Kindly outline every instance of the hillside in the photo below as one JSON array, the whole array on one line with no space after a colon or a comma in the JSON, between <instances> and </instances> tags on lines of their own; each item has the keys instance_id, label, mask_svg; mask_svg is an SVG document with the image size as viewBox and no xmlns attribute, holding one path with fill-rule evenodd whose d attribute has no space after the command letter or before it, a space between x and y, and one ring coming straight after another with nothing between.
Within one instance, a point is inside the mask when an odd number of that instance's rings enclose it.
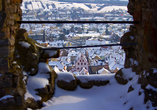
<instances>
[{"instance_id":1,"label":"hillside","mask_svg":"<svg viewBox=\"0 0 157 110\"><path fill-rule=\"evenodd\" d=\"M84 3L101 3L113 5L117 5L126 6L128 4L128 0L90 0L86 1L82 0L57 0L60 2L71 2Z\"/></svg>"},{"instance_id":2,"label":"hillside","mask_svg":"<svg viewBox=\"0 0 157 110\"><path fill-rule=\"evenodd\" d=\"M118 6L114 5L112 6L108 4L103 3L105 4L88 3L78 3L74 2L74 3L69 2L65 2L51 1L43 1L37 2L37 1L35 2L30 0L26 1L24 0L21 6L21 8L23 11L26 10L37 10L50 11L59 10L63 9L68 11L69 10L78 9L82 9L89 12L96 13L102 13L114 10L122 9L127 10L127 7L125 6Z\"/></svg>"}]
</instances>

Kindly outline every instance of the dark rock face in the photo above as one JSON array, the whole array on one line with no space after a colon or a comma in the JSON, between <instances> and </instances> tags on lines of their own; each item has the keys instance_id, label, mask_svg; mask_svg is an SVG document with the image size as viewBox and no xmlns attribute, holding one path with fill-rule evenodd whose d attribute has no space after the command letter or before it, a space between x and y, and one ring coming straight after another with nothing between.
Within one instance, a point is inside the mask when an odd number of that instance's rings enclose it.
<instances>
[{"instance_id":1,"label":"dark rock face","mask_svg":"<svg viewBox=\"0 0 157 110\"><path fill-rule=\"evenodd\" d=\"M20 1L20 2L15 4L13 3L9 0L1 0L0 3L0 51L0 94L0 98L8 96L13 96L0 101L0 109L3 110L15 110L19 109L20 110L25 109L26 105L25 107L24 95L26 91L26 89L22 79L23 79L22 68L14 61L15 37L18 30L20 26L20 24L18 24L14 21L21 20L21 16L19 13L21 12L20 5L21 0Z\"/></svg>"},{"instance_id":2,"label":"dark rock face","mask_svg":"<svg viewBox=\"0 0 157 110\"><path fill-rule=\"evenodd\" d=\"M0 31L2 29L5 22L6 17L6 13L2 11L0 11Z\"/></svg>"},{"instance_id":3,"label":"dark rock face","mask_svg":"<svg viewBox=\"0 0 157 110\"><path fill-rule=\"evenodd\" d=\"M73 80L69 82L66 82L62 80L58 80L57 82L57 86L63 89L72 91L76 89L77 85L77 80Z\"/></svg>"},{"instance_id":4,"label":"dark rock face","mask_svg":"<svg viewBox=\"0 0 157 110\"><path fill-rule=\"evenodd\" d=\"M4 99L0 101L0 109L3 110L7 110L5 109L9 110L7 109L14 110L21 109L22 110L23 107L21 105L21 107L17 105L16 101L14 97L10 98ZM9 106L8 107L8 105L9 105ZM18 106L15 106L16 105Z\"/></svg>"},{"instance_id":5,"label":"dark rock face","mask_svg":"<svg viewBox=\"0 0 157 110\"><path fill-rule=\"evenodd\" d=\"M136 24L130 27L130 34L135 37L133 38L136 40L132 41L139 44L137 46L126 48L128 47L123 47L126 53L125 67L132 67L135 72L140 75L138 83L141 84L142 89L144 90L145 96L145 102L146 104L149 100L154 107L157 106L157 101L156 91L155 91L152 89L151 88L157 88L157 73L155 72L157 67L157 21L156 17L157 19L156 13L157 15L157 1L155 0L129 0L128 8L128 12L132 15L133 15L134 21L139 21L139 24ZM128 42L129 40L125 33L124 36L122 38L121 42ZM134 60L138 61L138 65L135 64L131 65L129 64L132 63L128 60L131 58ZM152 86L149 89L148 87ZM126 54L129 53L130 55Z\"/></svg>"},{"instance_id":6,"label":"dark rock face","mask_svg":"<svg viewBox=\"0 0 157 110\"><path fill-rule=\"evenodd\" d=\"M157 105L157 99L156 101L157 97L157 92L151 89L145 89L144 93L145 91L145 97L144 101L145 105L148 101L151 101L153 107L156 107Z\"/></svg>"},{"instance_id":7,"label":"dark rock face","mask_svg":"<svg viewBox=\"0 0 157 110\"><path fill-rule=\"evenodd\" d=\"M56 58L59 54L59 50L58 50L51 52L56 54L47 55L49 54L44 51L40 45L40 44L35 41L35 40L28 38L28 34L25 29L20 29L17 34L16 38L15 47L14 59L17 63L18 64L22 67L23 67L23 71L27 72L26 73L26 77L25 84L27 84L27 77L29 80L29 76L33 76L35 77L41 71L39 67L39 63L41 63L47 65L50 70L51 71L42 71L42 73L50 77L48 79L47 77L48 83L45 87L41 88L38 88L33 91L37 91L36 95L40 96L41 98L41 100L36 101L32 98L30 98L26 99L26 107L28 108L37 109L43 107L42 102L44 102L48 100L53 97L55 87L54 82L55 82L56 74L54 70L49 66L46 64L49 62L47 62L49 58L55 56ZM44 54L46 53L46 55Z\"/></svg>"},{"instance_id":8,"label":"dark rock face","mask_svg":"<svg viewBox=\"0 0 157 110\"><path fill-rule=\"evenodd\" d=\"M128 93L134 90L134 89L131 85L128 90Z\"/></svg>"},{"instance_id":9,"label":"dark rock face","mask_svg":"<svg viewBox=\"0 0 157 110\"><path fill-rule=\"evenodd\" d=\"M87 83L81 82L79 79L78 81L78 85L82 88L89 89L93 87L95 81L88 81Z\"/></svg>"},{"instance_id":10,"label":"dark rock face","mask_svg":"<svg viewBox=\"0 0 157 110\"><path fill-rule=\"evenodd\" d=\"M26 102L26 106L27 108L38 109L39 107L38 103L33 99L32 98L28 98L25 102Z\"/></svg>"},{"instance_id":11,"label":"dark rock face","mask_svg":"<svg viewBox=\"0 0 157 110\"><path fill-rule=\"evenodd\" d=\"M123 77L123 73L122 70L120 70L116 73L115 77L116 81L120 84L125 85L128 83L128 80Z\"/></svg>"},{"instance_id":12,"label":"dark rock face","mask_svg":"<svg viewBox=\"0 0 157 110\"><path fill-rule=\"evenodd\" d=\"M5 32L1 31L0 32L0 38L4 38L5 36Z\"/></svg>"},{"instance_id":13,"label":"dark rock face","mask_svg":"<svg viewBox=\"0 0 157 110\"><path fill-rule=\"evenodd\" d=\"M88 89L92 88L94 86L103 86L108 84L110 82L108 80L100 81L96 80L98 81L92 80L87 81L89 82L82 82L79 80L78 79L78 84L81 88Z\"/></svg>"},{"instance_id":14,"label":"dark rock face","mask_svg":"<svg viewBox=\"0 0 157 110\"><path fill-rule=\"evenodd\" d=\"M44 88L40 88L36 90L41 98L41 100L39 101L34 101L34 99L29 99L25 101L24 99L24 95L26 91L27 78L30 75L32 76L37 74L38 68L38 64L39 62L43 62L47 63L47 59L51 57L56 57L60 54L58 49L55 55L53 55L49 56L46 52L36 45L36 44L40 45L35 41L33 40L28 38L28 34L26 30L24 29L20 29L20 24L19 24L14 21L20 21L22 17L22 11L20 7L21 0L0 0L0 52L0 98L5 97L3 96L9 95L13 96L13 98L9 98L0 102L0 109L3 110L7 110L5 109L12 110L23 110L28 107L35 109L41 108L42 106L42 102L47 100L51 98L54 93L54 81L56 77L56 73L54 72L52 68L51 67L51 72L46 73L44 73L49 75L49 80L48 78L49 84ZM31 74L29 74L23 75L24 71Z\"/></svg>"},{"instance_id":15,"label":"dark rock face","mask_svg":"<svg viewBox=\"0 0 157 110\"><path fill-rule=\"evenodd\" d=\"M37 42L29 38L28 39L28 35L26 31L27 30L21 29L20 29L17 34L16 37L17 38L15 44L15 51L14 56L15 56L14 58L18 63L19 64L24 66L23 70L26 72L30 72L30 75L35 75L37 72L38 63L41 51L40 52L40 48L35 45L36 43L38 44ZM33 70L31 69L34 68Z\"/></svg>"}]
</instances>

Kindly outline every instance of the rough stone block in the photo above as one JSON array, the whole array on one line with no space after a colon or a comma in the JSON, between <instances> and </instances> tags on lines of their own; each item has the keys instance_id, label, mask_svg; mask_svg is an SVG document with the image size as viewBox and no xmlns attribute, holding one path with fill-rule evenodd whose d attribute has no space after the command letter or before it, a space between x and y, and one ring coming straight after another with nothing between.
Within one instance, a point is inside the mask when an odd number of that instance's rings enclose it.
<instances>
[{"instance_id":1,"label":"rough stone block","mask_svg":"<svg viewBox=\"0 0 157 110\"><path fill-rule=\"evenodd\" d=\"M6 94L6 90L4 89L0 89L0 98L4 96Z\"/></svg>"},{"instance_id":2,"label":"rough stone block","mask_svg":"<svg viewBox=\"0 0 157 110\"><path fill-rule=\"evenodd\" d=\"M1 69L5 67L5 68L8 67L8 60L5 58L0 58L0 69Z\"/></svg>"},{"instance_id":3,"label":"rough stone block","mask_svg":"<svg viewBox=\"0 0 157 110\"><path fill-rule=\"evenodd\" d=\"M0 84L1 87L4 88L11 88L12 86L12 79L10 78L8 78L4 76L0 78L1 79Z\"/></svg>"},{"instance_id":4,"label":"rough stone block","mask_svg":"<svg viewBox=\"0 0 157 110\"><path fill-rule=\"evenodd\" d=\"M32 98L28 98L26 101L26 106L27 108L38 109L39 107L38 103L33 99Z\"/></svg>"},{"instance_id":5,"label":"rough stone block","mask_svg":"<svg viewBox=\"0 0 157 110\"><path fill-rule=\"evenodd\" d=\"M21 3L21 0L11 0L11 2L16 3Z\"/></svg>"},{"instance_id":6,"label":"rough stone block","mask_svg":"<svg viewBox=\"0 0 157 110\"><path fill-rule=\"evenodd\" d=\"M0 0L0 11L2 11L2 0Z\"/></svg>"},{"instance_id":7,"label":"rough stone block","mask_svg":"<svg viewBox=\"0 0 157 110\"><path fill-rule=\"evenodd\" d=\"M16 38L19 39L25 39L26 40L28 36L28 34L26 30L24 29L20 29L17 33Z\"/></svg>"},{"instance_id":8,"label":"rough stone block","mask_svg":"<svg viewBox=\"0 0 157 110\"><path fill-rule=\"evenodd\" d=\"M10 0L4 0L7 1L5 2L9 4L10 2Z\"/></svg>"},{"instance_id":9,"label":"rough stone block","mask_svg":"<svg viewBox=\"0 0 157 110\"><path fill-rule=\"evenodd\" d=\"M116 74L115 77L116 81L120 84L125 85L128 83L128 80L124 78L123 77L123 73L121 68Z\"/></svg>"},{"instance_id":10,"label":"rough stone block","mask_svg":"<svg viewBox=\"0 0 157 110\"><path fill-rule=\"evenodd\" d=\"M7 38L11 37L10 36L10 28L8 27L4 29L6 39Z\"/></svg>"},{"instance_id":11,"label":"rough stone block","mask_svg":"<svg viewBox=\"0 0 157 110\"><path fill-rule=\"evenodd\" d=\"M10 98L4 99L0 101L1 102L0 105L2 106L6 105L6 107L8 103L11 104L15 104L15 101L13 96L12 98Z\"/></svg>"},{"instance_id":12,"label":"rough stone block","mask_svg":"<svg viewBox=\"0 0 157 110\"><path fill-rule=\"evenodd\" d=\"M2 11L0 11L0 31L2 29L5 22L6 17L6 13Z\"/></svg>"},{"instance_id":13,"label":"rough stone block","mask_svg":"<svg viewBox=\"0 0 157 110\"><path fill-rule=\"evenodd\" d=\"M6 37L5 36L5 32L1 31L0 32L0 38Z\"/></svg>"},{"instance_id":14,"label":"rough stone block","mask_svg":"<svg viewBox=\"0 0 157 110\"><path fill-rule=\"evenodd\" d=\"M8 23L8 25L14 26L15 25L15 21L13 20L9 20Z\"/></svg>"},{"instance_id":15,"label":"rough stone block","mask_svg":"<svg viewBox=\"0 0 157 110\"><path fill-rule=\"evenodd\" d=\"M94 80L86 82L87 83L83 83L79 80L78 79L78 84L81 88L88 89L92 88L95 83L95 81Z\"/></svg>"},{"instance_id":16,"label":"rough stone block","mask_svg":"<svg viewBox=\"0 0 157 110\"><path fill-rule=\"evenodd\" d=\"M0 47L3 46L7 46L9 43L8 39L6 38L4 39L0 39Z\"/></svg>"},{"instance_id":17,"label":"rough stone block","mask_svg":"<svg viewBox=\"0 0 157 110\"><path fill-rule=\"evenodd\" d=\"M9 53L9 47L7 46L2 46L4 47L0 47L0 51L1 49L0 54L0 58L4 58L8 57Z\"/></svg>"},{"instance_id":18,"label":"rough stone block","mask_svg":"<svg viewBox=\"0 0 157 110\"><path fill-rule=\"evenodd\" d=\"M21 19L21 17L19 15L15 14L13 15L15 19L15 21L20 21ZM16 8L15 10L17 10Z\"/></svg>"},{"instance_id":19,"label":"rough stone block","mask_svg":"<svg viewBox=\"0 0 157 110\"><path fill-rule=\"evenodd\" d=\"M15 43L15 39L13 35L12 35L10 39L9 38L9 42L10 46L13 46Z\"/></svg>"},{"instance_id":20,"label":"rough stone block","mask_svg":"<svg viewBox=\"0 0 157 110\"><path fill-rule=\"evenodd\" d=\"M62 80L58 80L57 82L57 86L63 89L72 91L76 89L77 85L77 81L75 80L71 80L73 81L67 82Z\"/></svg>"}]
</instances>

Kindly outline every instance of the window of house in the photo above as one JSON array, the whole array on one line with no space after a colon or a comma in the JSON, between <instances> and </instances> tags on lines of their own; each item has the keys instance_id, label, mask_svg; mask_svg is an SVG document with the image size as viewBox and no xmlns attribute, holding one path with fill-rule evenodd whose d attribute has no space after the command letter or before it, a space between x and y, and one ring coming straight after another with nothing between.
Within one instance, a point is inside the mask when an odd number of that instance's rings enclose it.
<instances>
[{"instance_id":1,"label":"window of house","mask_svg":"<svg viewBox=\"0 0 157 110\"><path fill-rule=\"evenodd\" d=\"M79 68L76 69L79 70Z\"/></svg>"},{"instance_id":2,"label":"window of house","mask_svg":"<svg viewBox=\"0 0 157 110\"><path fill-rule=\"evenodd\" d=\"M86 65L86 63L83 64Z\"/></svg>"},{"instance_id":3,"label":"window of house","mask_svg":"<svg viewBox=\"0 0 157 110\"><path fill-rule=\"evenodd\" d=\"M79 66L79 63L78 64Z\"/></svg>"},{"instance_id":4,"label":"window of house","mask_svg":"<svg viewBox=\"0 0 157 110\"><path fill-rule=\"evenodd\" d=\"M83 65L83 63L80 64Z\"/></svg>"}]
</instances>

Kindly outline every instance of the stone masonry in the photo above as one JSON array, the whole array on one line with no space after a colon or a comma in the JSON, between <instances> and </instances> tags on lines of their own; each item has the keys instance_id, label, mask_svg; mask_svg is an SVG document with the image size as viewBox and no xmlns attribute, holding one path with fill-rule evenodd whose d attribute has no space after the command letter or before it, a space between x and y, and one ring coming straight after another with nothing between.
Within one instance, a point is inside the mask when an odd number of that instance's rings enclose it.
<instances>
[{"instance_id":1,"label":"stone masonry","mask_svg":"<svg viewBox=\"0 0 157 110\"><path fill-rule=\"evenodd\" d=\"M128 8L128 12L133 16L134 21L139 21L139 24L135 24L131 26L130 27L130 32L129 32L125 34L124 35L121 40L121 43L138 43L138 45L134 46L123 46L123 50L124 49L126 54L125 65L124 64L125 68L127 68L132 67L134 72L139 75L139 82L144 90L145 92L145 98L144 102L146 103L149 101L151 101L153 106L157 106L157 92L151 89L147 89L146 86L149 85L154 86L152 87L157 88L157 72L155 71L157 67L157 1L155 0L129 0Z\"/></svg>"},{"instance_id":2,"label":"stone masonry","mask_svg":"<svg viewBox=\"0 0 157 110\"><path fill-rule=\"evenodd\" d=\"M14 57L13 58L15 46L14 44L15 42L16 37L15 39L16 34L20 27L20 24L18 24L15 22L21 20L22 14L22 10L20 9L20 5L22 2L22 0L0 0L0 51L1 49L0 54L0 98L4 97L5 96L10 96L10 98L0 100L0 108L1 110L8 109L13 110L17 109L21 110L25 108L24 99L24 97L23 99L26 90L22 80L23 76L22 73L22 69L20 68L19 67L16 62L13 61Z\"/></svg>"}]
</instances>

